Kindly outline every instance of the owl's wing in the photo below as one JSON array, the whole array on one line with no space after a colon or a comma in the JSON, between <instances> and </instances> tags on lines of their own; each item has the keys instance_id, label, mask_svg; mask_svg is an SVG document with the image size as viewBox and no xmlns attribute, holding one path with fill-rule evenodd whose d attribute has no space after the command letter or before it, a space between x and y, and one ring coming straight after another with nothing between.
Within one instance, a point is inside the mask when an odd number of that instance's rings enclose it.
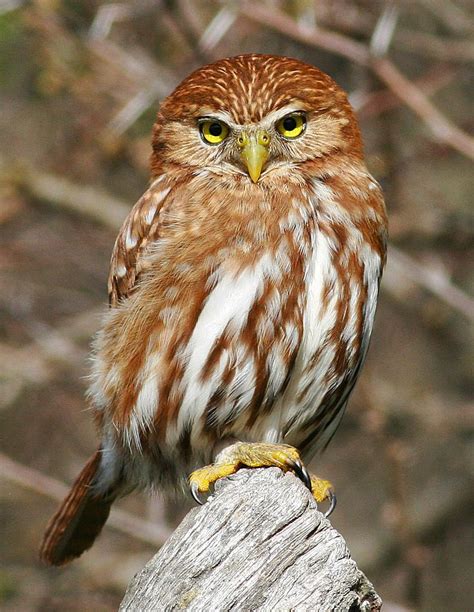
<instances>
[{"instance_id":1,"label":"owl's wing","mask_svg":"<svg viewBox=\"0 0 474 612\"><path fill-rule=\"evenodd\" d=\"M160 214L171 188L166 176L162 175L153 181L148 189L134 206L125 220L118 234L112 253L109 272L108 287L109 305L113 307L117 306L121 300L129 296L136 286L140 274L143 270L143 254L147 246L159 238Z\"/></svg>"}]
</instances>

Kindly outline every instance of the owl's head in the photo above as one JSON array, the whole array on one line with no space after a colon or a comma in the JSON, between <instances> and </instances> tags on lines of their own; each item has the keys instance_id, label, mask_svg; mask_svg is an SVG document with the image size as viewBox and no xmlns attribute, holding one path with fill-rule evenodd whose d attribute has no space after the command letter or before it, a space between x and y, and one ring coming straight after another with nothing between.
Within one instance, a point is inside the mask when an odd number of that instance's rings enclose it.
<instances>
[{"instance_id":1,"label":"owl's head","mask_svg":"<svg viewBox=\"0 0 474 612\"><path fill-rule=\"evenodd\" d=\"M263 181L274 173L289 173L296 167L314 174L315 166L324 172L324 160L336 156L345 156L362 159L362 147L359 129L352 109L343 90L327 75L314 67L294 59L253 54L224 59L199 69L186 78L162 104L154 128L153 139L152 172L157 175L170 167L233 177L240 181Z\"/></svg>"}]
</instances>

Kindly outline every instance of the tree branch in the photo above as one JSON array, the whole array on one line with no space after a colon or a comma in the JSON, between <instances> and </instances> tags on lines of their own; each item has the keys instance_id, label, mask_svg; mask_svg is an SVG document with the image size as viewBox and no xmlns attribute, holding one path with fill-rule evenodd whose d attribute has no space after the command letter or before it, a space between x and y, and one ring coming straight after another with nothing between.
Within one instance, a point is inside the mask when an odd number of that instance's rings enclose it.
<instances>
[{"instance_id":1,"label":"tree branch","mask_svg":"<svg viewBox=\"0 0 474 612\"><path fill-rule=\"evenodd\" d=\"M186 609L194 611L221 610L251 610L374 611L380 610L381 601L371 584L353 561L342 537L317 509L315 501L301 482L291 474L283 474L278 468L252 470L240 470L236 475L217 483L216 492L202 508L192 510L159 552L134 578L120 607L121 611Z\"/></svg>"},{"instance_id":2,"label":"tree branch","mask_svg":"<svg viewBox=\"0 0 474 612\"><path fill-rule=\"evenodd\" d=\"M460 129L436 108L420 89L402 74L393 63L384 58L373 60L372 67L375 73L394 93L398 97L419 116L430 129L432 133L439 142L443 142L469 158L474 159L474 139Z\"/></svg>"},{"instance_id":3,"label":"tree branch","mask_svg":"<svg viewBox=\"0 0 474 612\"><path fill-rule=\"evenodd\" d=\"M63 483L39 471L18 462L0 452L0 471L1 477L22 487L61 503L69 491L69 487ZM145 520L121 509L113 508L108 519L106 526L147 544L161 546L169 535L169 531L165 528Z\"/></svg>"}]
</instances>

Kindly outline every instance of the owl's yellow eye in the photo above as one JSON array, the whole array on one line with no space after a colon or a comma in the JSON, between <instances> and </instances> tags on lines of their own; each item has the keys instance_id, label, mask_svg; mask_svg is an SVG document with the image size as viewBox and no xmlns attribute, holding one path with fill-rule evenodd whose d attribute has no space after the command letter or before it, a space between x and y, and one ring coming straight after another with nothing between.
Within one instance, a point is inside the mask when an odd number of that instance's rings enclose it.
<instances>
[{"instance_id":1,"label":"owl's yellow eye","mask_svg":"<svg viewBox=\"0 0 474 612\"><path fill-rule=\"evenodd\" d=\"M228 136L229 130L227 125L215 119L211 119L202 121L199 126L201 135L204 141L210 144L215 145L221 143Z\"/></svg>"},{"instance_id":2,"label":"owl's yellow eye","mask_svg":"<svg viewBox=\"0 0 474 612\"><path fill-rule=\"evenodd\" d=\"M305 129L306 125L306 116L302 113L292 113L287 115L281 119L277 122L276 127L279 133L286 138L293 139L301 135Z\"/></svg>"}]
</instances>

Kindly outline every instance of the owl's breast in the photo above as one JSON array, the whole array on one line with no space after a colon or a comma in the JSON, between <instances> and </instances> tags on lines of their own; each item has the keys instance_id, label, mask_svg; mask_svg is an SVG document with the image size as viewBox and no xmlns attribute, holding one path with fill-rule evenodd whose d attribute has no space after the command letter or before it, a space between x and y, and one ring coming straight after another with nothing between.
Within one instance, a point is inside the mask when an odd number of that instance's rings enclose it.
<instances>
[{"instance_id":1,"label":"owl's breast","mask_svg":"<svg viewBox=\"0 0 474 612\"><path fill-rule=\"evenodd\" d=\"M167 255L172 243L163 238L162 246L135 294L113 314L99 337L94 386L96 405L114 430L122 432L122 443L129 446L159 445L161 449L178 449L185 443L191 455L229 437L251 440L286 441L305 446L305 436L322 438L346 401L365 354L374 316L380 266L372 263L370 251L358 248L357 242L338 243L323 230L307 200L296 200L279 219L272 216L272 231L264 232L264 220L229 233L230 238L219 237L224 250L202 252L198 231L189 237L195 250L201 249L193 264Z\"/></svg>"},{"instance_id":2,"label":"owl's breast","mask_svg":"<svg viewBox=\"0 0 474 612\"><path fill-rule=\"evenodd\" d=\"M281 413L281 427L285 440L310 454L328 443L339 423L349 396L365 359L374 321L382 263L378 254L367 248L356 248L349 242L340 245L326 232L319 230L316 235L314 252L305 279L306 300L304 312L302 340L287 389L279 402Z\"/></svg>"},{"instance_id":3,"label":"owl's breast","mask_svg":"<svg viewBox=\"0 0 474 612\"><path fill-rule=\"evenodd\" d=\"M313 236L307 216L289 210L278 223L265 225L266 219L247 223L219 238L220 249L206 248L210 241L198 243L199 232L190 233L186 248L201 249L192 262L170 254L180 252L166 235L152 254L152 260L135 293L110 315L98 338L93 378L92 394L101 422L122 433L123 445L144 447L152 438L163 447L174 448L185 438L193 449L229 435L253 435L263 415L268 415L288 383L303 337L307 269L313 248Z\"/></svg>"}]
</instances>

